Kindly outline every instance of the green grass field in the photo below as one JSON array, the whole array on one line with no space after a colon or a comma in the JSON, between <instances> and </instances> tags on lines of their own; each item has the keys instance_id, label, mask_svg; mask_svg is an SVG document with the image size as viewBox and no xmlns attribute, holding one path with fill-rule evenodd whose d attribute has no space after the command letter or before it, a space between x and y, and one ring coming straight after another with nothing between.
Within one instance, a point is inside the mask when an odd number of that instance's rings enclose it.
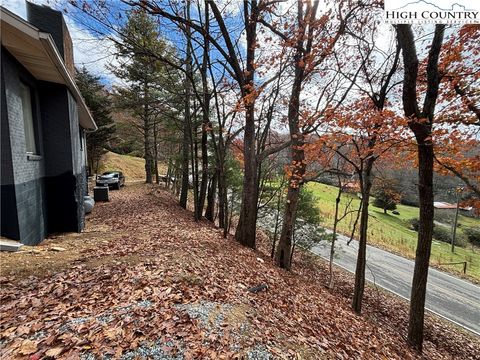
<instances>
[{"instance_id":1,"label":"green grass field","mask_svg":"<svg viewBox=\"0 0 480 360\"><path fill-rule=\"evenodd\" d=\"M369 233L368 243L384 248L409 258L414 259L417 239L417 232L409 229L409 219L418 218L418 208L404 205L397 205L400 215L394 215L389 212L385 215L382 209L370 205ZM480 249L474 248L469 244L464 248L455 246L455 253L451 253L450 244L434 241L432 245L431 264L444 270L461 274L463 270L463 265L439 265L445 263L467 261L467 277L476 281L480 281ZM311 183L306 186L312 191L318 199L318 205L322 218L322 223L328 228L333 226L335 203L337 188L325 184ZM338 224L339 232L350 236L356 214L350 214ZM463 227L480 227L480 220L459 215L459 222L460 226L457 231L461 233ZM352 206L358 208L360 201L356 195L343 193L341 204L342 212L349 199L353 197Z\"/></svg>"}]
</instances>

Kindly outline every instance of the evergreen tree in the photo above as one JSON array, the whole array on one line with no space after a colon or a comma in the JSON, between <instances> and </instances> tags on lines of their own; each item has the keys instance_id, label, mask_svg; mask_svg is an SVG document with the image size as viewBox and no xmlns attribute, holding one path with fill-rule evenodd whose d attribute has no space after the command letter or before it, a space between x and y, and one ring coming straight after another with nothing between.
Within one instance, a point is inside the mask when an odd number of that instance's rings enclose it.
<instances>
[{"instance_id":1,"label":"evergreen tree","mask_svg":"<svg viewBox=\"0 0 480 360\"><path fill-rule=\"evenodd\" d=\"M173 60L173 51L160 36L155 18L140 10L136 10L129 13L127 22L121 30L121 41L117 43L117 55L124 59L124 66L112 69L116 76L125 81L128 86L118 89L119 107L132 111L133 115L139 119L141 124L137 129L142 133L144 141L144 152L146 176L146 183L153 183L153 173L156 172L157 150L156 131L158 127L158 119L166 102L163 93L173 83L172 70L160 59L169 58Z\"/></svg>"},{"instance_id":2,"label":"evergreen tree","mask_svg":"<svg viewBox=\"0 0 480 360\"><path fill-rule=\"evenodd\" d=\"M110 141L115 137L115 124L110 114L112 103L108 94L101 82L99 77L88 72L85 67L77 71L76 78L76 82L98 128L96 132L90 132L86 134L87 148L87 158L89 173L97 173L101 157L105 151L109 146Z\"/></svg>"}]
</instances>

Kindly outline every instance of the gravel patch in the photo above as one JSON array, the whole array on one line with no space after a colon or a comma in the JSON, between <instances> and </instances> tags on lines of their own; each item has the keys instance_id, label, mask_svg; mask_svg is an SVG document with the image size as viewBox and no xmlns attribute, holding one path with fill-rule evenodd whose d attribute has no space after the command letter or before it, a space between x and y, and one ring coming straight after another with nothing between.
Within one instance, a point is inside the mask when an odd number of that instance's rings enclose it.
<instances>
[{"instance_id":1,"label":"gravel patch","mask_svg":"<svg viewBox=\"0 0 480 360\"><path fill-rule=\"evenodd\" d=\"M208 336L213 333L223 337L223 325L225 321L225 317L233 308L233 306L229 304L222 304L214 302L202 302L195 304L184 304L176 305L177 309L185 311L189 316L190 318L198 320L200 324L206 331Z\"/></svg>"},{"instance_id":2,"label":"gravel patch","mask_svg":"<svg viewBox=\"0 0 480 360\"><path fill-rule=\"evenodd\" d=\"M247 355L247 360L267 360L274 359L273 354L270 353L264 345L256 345L256 346L249 350L247 352L246 357Z\"/></svg>"},{"instance_id":3,"label":"gravel patch","mask_svg":"<svg viewBox=\"0 0 480 360\"><path fill-rule=\"evenodd\" d=\"M136 349L125 352L119 359L123 360L183 360L184 358L183 354L184 350L184 346L180 345L180 348L177 348L177 354L173 355L166 351L165 347L171 348L175 348L175 344L172 342L167 342L163 344L159 341L151 344L146 343L141 345ZM97 357L90 352L86 352L81 355L80 360L113 360L115 356L109 355L105 355L101 357Z\"/></svg>"},{"instance_id":4,"label":"gravel patch","mask_svg":"<svg viewBox=\"0 0 480 360\"><path fill-rule=\"evenodd\" d=\"M157 360L184 360L183 351L179 350L177 355L167 354L163 349L165 346L170 347L174 347L173 343L168 342L162 345L160 342L157 342L153 345L148 346L146 345L142 345L135 350L129 351L121 356L122 360L152 359Z\"/></svg>"},{"instance_id":5,"label":"gravel patch","mask_svg":"<svg viewBox=\"0 0 480 360\"><path fill-rule=\"evenodd\" d=\"M268 360L275 359L265 346L261 344L256 345L252 348L246 350L242 346L243 340L248 339L249 334L248 330L250 325L246 313L245 307L241 305L226 304L214 302L208 302L204 301L194 304L183 304L175 306L180 310L186 311L189 317L198 321L200 326L204 329L207 335L214 334L221 337L224 333L227 324L230 331L230 338L235 342L231 345L230 349L236 353L243 354L242 358L250 360ZM208 340L204 344L208 346Z\"/></svg>"}]
</instances>

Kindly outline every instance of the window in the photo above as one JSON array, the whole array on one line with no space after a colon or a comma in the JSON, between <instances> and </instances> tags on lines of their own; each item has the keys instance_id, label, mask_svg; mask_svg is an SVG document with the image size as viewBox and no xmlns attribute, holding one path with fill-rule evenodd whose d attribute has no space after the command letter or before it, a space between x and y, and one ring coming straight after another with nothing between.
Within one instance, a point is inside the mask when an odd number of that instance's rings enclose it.
<instances>
[{"instance_id":1,"label":"window","mask_svg":"<svg viewBox=\"0 0 480 360\"><path fill-rule=\"evenodd\" d=\"M30 88L26 84L20 83L21 94L22 108L24 124L24 128L26 145L26 153L36 154L37 152L35 130L34 121L32 107L32 100Z\"/></svg>"}]
</instances>

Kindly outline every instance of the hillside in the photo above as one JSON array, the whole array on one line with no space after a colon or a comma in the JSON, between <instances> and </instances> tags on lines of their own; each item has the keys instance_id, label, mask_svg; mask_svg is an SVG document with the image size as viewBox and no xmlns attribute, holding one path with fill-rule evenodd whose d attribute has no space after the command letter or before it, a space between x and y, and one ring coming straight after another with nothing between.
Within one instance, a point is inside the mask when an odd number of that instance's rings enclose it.
<instances>
[{"instance_id":1,"label":"hillside","mask_svg":"<svg viewBox=\"0 0 480 360\"><path fill-rule=\"evenodd\" d=\"M325 288L327 268L323 261L304 254L295 260L294 272L286 272L275 266L269 257L266 243L260 240L259 250L252 250L241 246L231 237L223 239L220 231L207 222L194 222L192 213L180 208L171 194L156 186L133 184L120 191L112 192L110 203L99 203L88 218L86 232L54 236L37 247L17 253L0 254L1 268L0 312L1 358L71 358L100 359L110 358L131 359L370 359L475 359L480 357L480 340L434 317L427 314L424 358L410 350L405 344L408 308L405 302L371 287L366 288L364 314L358 317L350 309L350 300L353 283L352 275L337 270L336 288L331 291ZM267 290L256 293L246 290L260 284L267 284Z\"/></svg>"},{"instance_id":2,"label":"hillside","mask_svg":"<svg viewBox=\"0 0 480 360\"><path fill-rule=\"evenodd\" d=\"M140 180L145 178L145 160L142 158L127 155L123 155L108 151L102 158L99 169L99 173L102 173L106 171L111 171L115 170L122 171L126 177L127 181L136 180Z\"/></svg>"},{"instance_id":3,"label":"hillside","mask_svg":"<svg viewBox=\"0 0 480 360\"><path fill-rule=\"evenodd\" d=\"M414 259L417 240L417 233L410 228L410 220L418 217L419 208L398 204L397 209L400 215L395 215L390 212L384 214L382 209L373 206L369 207L370 220L369 229L369 243L410 258ZM471 245L463 247L456 246L455 253L451 253L450 244L434 240L432 245L431 264L463 276L462 265L440 265L445 263L467 261L467 277L475 281L480 281L480 253L472 249ZM307 185L309 189L313 191L318 200L318 205L322 218L322 223L327 227L332 228L337 190L334 186L316 183ZM464 227L480 227L480 220L460 215L458 233L463 234ZM349 236L354 220L354 214L339 223L339 231ZM348 200L353 196L352 207L358 208L360 201L355 195L343 194L341 203L344 207Z\"/></svg>"}]
</instances>

